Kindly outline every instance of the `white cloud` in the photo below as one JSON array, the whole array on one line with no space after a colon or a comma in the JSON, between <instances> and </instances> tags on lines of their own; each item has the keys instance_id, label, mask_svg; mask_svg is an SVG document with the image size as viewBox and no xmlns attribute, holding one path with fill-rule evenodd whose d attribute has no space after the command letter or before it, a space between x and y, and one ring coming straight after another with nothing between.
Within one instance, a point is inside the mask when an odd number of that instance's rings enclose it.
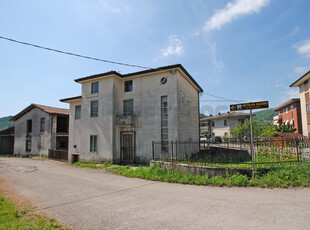
<instances>
[{"instance_id":1,"label":"white cloud","mask_svg":"<svg viewBox=\"0 0 310 230\"><path fill-rule=\"evenodd\" d=\"M191 34L194 36L199 36L200 35L200 31L198 30L193 33Z\"/></svg>"},{"instance_id":2,"label":"white cloud","mask_svg":"<svg viewBox=\"0 0 310 230\"><path fill-rule=\"evenodd\" d=\"M296 45L297 51L298 53L304 55L309 58L310 58L310 40L308 40L306 41L301 44L297 46Z\"/></svg>"},{"instance_id":3,"label":"white cloud","mask_svg":"<svg viewBox=\"0 0 310 230\"><path fill-rule=\"evenodd\" d=\"M184 52L184 48L181 41L179 40L177 36L173 35L170 35L168 39L168 47L161 50L163 56L167 56L177 54L175 55L180 55Z\"/></svg>"},{"instance_id":4,"label":"white cloud","mask_svg":"<svg viewBox=\"0 0 310 230\"><path fill-rule=\"evenodd\" d=\"M300 28L297 26L295 26L294 30L290 33L286 35L279 39L273 41L271 42L276 43L284 39L286 39L290 37L295 35L295 34L299 32Z\"/></svg>"},{"instance_id":5,"label":"white cloud","mask_svg":"<svg viewBox=\"0 0 310 230\"><path fill-rule=\"evenodd\" d=\"M283 87L285 85L283 84L276 84L275 87L280 88L278 87Z\"/></svg>"},{"instance_id":6,"label":"white cloud","mask_svg":"<svg viewBox=\"0 0 310 230\"><path fill-rule=\"evenodd\" d=\"M280 98L281 102L285 102L293 98L299 98L299 90L297 89L289 89L287 90L282 92Z\"/></svg>"},{"instance_id":7,"label":"white cloud","mask_svg":"<svg viewBox=\"0 0 310 230\"><path fill-rule=\"evenodd\" d=\"M209 46L211 53L211 57L213 64L218 72L221 73L222 73L223 69L224 69L224 65L222 61L220 60L218 60L217 56L216 47L216 43L210 43Z\"/></svg>"},{"instance_id":8,"label":"white cloud","mask_svg":"<svg viewBox=\"0 0 310 230\"><path fill-rule=\"evenodd\" d=\"M301 74L305 73L310 70L310 66L306 67L296 67L294 70L294 72Z\"/></svg>"},{"instance_id":9,"label":"white cloud","mask_svg":"<svg viewBox=\"0 0 310 230\"><path fill-rule=\"evenodd\" d=\"M270 0L234 0L236 1L227 3L226 7L222 9L216 10L213 16L205 23L204 30L208 32L216 29L220 29L222 26L231 22L239 17L243 15L247 15L255 13L259 13L260 9L265 6L269 4Z\"/></svg>"}]
</instances>

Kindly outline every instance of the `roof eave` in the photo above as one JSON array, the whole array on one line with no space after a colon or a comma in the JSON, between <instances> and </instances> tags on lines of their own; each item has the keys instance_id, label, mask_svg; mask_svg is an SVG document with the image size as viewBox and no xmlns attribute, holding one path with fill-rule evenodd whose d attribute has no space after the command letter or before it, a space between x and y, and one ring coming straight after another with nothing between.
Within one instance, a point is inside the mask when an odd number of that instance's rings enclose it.
<instances>
[{"instance_id":1,"label":"roof eave","mask_svg":"<svg viewBox=\"0 0 310 230\"><path fill-rule=\"evenodd\" d=\"M293 83L288 87L297 87L305 81L309 79L310 77L310 71L309 71L303 75ZM308 77L306 80L303 78L307 77L308 75Z\"/></svg>"},{"instance_id":2,"label":"roof eave","mask_svg":"<svg viewBox=\"0 0 310 230\"><path fill-rule=\"evenodd\" d=\"M82 96L76 96L78 97L64 98L59 100L60 102L69 103L76 101L81 101L82 100Z\"/></svg>"}]
</instances>

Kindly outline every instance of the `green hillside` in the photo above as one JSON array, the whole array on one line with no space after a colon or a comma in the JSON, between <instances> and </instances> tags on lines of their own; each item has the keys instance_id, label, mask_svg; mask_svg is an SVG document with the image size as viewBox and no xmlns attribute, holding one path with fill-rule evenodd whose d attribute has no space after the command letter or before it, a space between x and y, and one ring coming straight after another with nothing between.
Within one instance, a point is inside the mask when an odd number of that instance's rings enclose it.
<instances>
[{"instance_id":1,"label":"green hillside","mask_svg":"<svg viewBox=\"0 0 310 230\"><path fill-rule=\"evenodd\" d=\"M14 122L10 122L9 120L13 117L11 116L6 116L8 117L4 117L0 118L0 131L10 127L13 126L14 126Z\"/></svg>"},{"instance_id":2,"label":"green hillside","mask_svg":"<svg viewBox=\"0 0 310 230\"><path fill-rule=\"evenodd\" d=\"M254 112L255 116L254 116L253 120L256 121L261 124L271 124L273 121L273 117L279 114L273 110L273 108L270 109L262 110L263 111Z\"/></svg>"}]
</instances>

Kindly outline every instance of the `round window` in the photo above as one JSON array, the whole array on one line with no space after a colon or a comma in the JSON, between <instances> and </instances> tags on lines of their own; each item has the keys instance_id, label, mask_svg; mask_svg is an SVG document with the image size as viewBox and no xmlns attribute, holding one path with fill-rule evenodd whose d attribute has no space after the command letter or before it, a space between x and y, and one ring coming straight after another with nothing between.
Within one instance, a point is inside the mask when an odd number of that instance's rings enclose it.
<instances>
[{"instance_id":1,"label":"round window","mask_svg":"<svg viewBox=\"0 0 310 230\"><path fill-rule=\"evenodd\" d=\"M166 84L167 82L167 77L163 77L161 80L161 84Z\"/></svg>"}]
</instances>

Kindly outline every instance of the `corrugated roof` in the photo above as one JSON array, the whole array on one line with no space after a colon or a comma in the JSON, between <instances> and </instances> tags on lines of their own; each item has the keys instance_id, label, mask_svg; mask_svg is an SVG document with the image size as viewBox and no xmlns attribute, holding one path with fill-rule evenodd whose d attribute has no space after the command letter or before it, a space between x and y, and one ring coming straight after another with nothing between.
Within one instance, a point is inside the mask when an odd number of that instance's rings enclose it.
<instances>
[{"instance_id":1,"label":"corrugated roof","mask_svg":"<svg viewBox=\"0 0 310 230\"><path fill-rule=\"evenodd\" d=\"M43 105L35 104L31 104L19 113L10 119L10 121L15 121L17 120L24 115L30 111L35 108L38 108L46 112L47 113L52 114L65 115L69 115L69 110L67 109L52 107Z\"/></svg>"}]
</instances>

